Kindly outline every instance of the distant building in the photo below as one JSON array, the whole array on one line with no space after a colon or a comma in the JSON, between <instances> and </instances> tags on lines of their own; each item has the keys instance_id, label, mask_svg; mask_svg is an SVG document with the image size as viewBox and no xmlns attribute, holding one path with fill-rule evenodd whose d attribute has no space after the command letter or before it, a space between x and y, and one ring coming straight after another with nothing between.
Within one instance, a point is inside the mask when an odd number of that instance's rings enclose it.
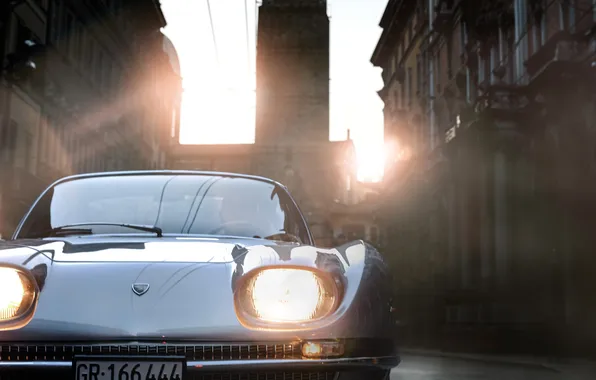
<instances>
[{"instance_id":1,"label":"distant building","mask_svg":"<svg viewBox=\"0 0 596 380\"><path fill-rule=\"evenodd\" d=\"M165 164L165 150L170 142L175 93L162 91L160 79L164 74L164 66L158 64L166 54L163 49L163 36L160 31L166 24L158 0L86 2L82 1L42 0L13 2L2 1L0 12L0 57L4 67L14 61L15 57L30 53L24 41L33 40L41 49L31 57L37 68L29 75L24 75L27 70L19 65L3 72L0 79L0 168L2 179L0 190L0 231L5 238L9 235L35 197L52 181L59 177L74 173L126 169L159 168Z\"/></svg>"},{"instance_id":2,"label":"distant building","mask_svg":"<svg viewBox=\"0 0 596 380\"><path fill-rule=\"evenodd\" d=\"M356 179L355 152L352 140L329 142L329 22L326 0L267 0L260 6L257 45L257 94L256 139L255 144L210 146L206 145L182 145L177 149L175 168L240 172L267 176L286 184L297 200L313 229L316 239L330 239L334 234L329 220L330 209L337 202L350 204L352 197L352 188Z\"/></svg>"},{"instance_id":3,"label":"distant building","mask_svg":"<svg viewBox=\"0 0 596 380\"><path fill-rule=\"evenodd\" d=\"M382 221L381 217L383 204L381 200L380 183L371 183L355 182L353 185L353 197L351 203L345 203L337 202L330 207L329 219L329 223L333 231L333 239L322 242L322 244L331 247L350 241L357 239L361 239L381 248L384 239L384 235Z\"/></svg>"}]
</instances>

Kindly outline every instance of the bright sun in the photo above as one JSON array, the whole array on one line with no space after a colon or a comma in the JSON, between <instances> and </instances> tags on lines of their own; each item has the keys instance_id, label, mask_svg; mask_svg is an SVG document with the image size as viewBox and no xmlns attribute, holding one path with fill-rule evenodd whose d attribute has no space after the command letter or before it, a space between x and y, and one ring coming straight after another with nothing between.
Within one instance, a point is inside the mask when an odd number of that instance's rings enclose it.
<instances>
[{"instance_id":1,"label":"bright sun","mask_svg":"<svg viewBox=\"0 0 596 380\"><path fill-rule=\"evenodd\" d=\"M358 180L364 182L377 182L381 180L383 176L385 156L386 156L384 149L379 149L379 144L372 141L364 141L362 142L356 141L357 164Z\"/></svg>"}]
</instances>

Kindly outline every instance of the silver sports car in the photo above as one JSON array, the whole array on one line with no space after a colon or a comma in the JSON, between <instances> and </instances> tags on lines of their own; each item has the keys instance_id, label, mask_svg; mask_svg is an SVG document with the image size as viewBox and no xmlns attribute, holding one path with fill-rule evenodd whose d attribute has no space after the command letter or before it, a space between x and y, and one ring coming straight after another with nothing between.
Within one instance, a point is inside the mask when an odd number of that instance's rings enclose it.
<instances>
[{"instance_id":1,"label":"silver sports car","mask_svg":"<svg viewBox=\"0 0 596 380\"><path fill-rule=\"evenodd\" d=\"M284 186L267 178L227 173L180 171L142 171L77 175L59 180L43 192L20 223L11 241L0 241L0 380L34 379L89 380L314 379L388 379L390 369L400 364L395 338L396 321L392 305L390 273L378 252L365 242L356 241L331 249L315 248L313 238L298 207Z\"/></svg>"}]
</instances>

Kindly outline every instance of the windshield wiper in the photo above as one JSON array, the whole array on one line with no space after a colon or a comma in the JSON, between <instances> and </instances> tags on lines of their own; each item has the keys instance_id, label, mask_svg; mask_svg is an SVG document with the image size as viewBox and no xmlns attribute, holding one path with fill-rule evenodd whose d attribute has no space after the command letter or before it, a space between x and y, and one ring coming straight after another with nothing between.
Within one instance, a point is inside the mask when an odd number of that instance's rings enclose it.
<instances>
[{"instance_id":1,"label":"windshield wiper","mask_svg":"<svg viewBox=\"0 0 596 380\"><path fill-rule=\"evenodd\" d=\"M142 231L155 233L159 237L163 237L163 232L161 228L153 226L134 224L118 223L91 222L87 223L82 223L70 224L57 227L53 228L39 235L54 234L59 235L74 234L92 234L92 229L87 229L75 228L82 226L116 226L134 229Z\"/></svg>"},{"instance_id":2,"label":"windshield wiper","mask_svg":"<svg viewBox=\"0 0 596 380\"><path fill-rule=\"evenodd\" d=\"M302 243L300 239L296 236L285 231L280 231L280 232L263 238L263 239L270 240L284 241L285 242Z\"/></svg>"}]
</instances>

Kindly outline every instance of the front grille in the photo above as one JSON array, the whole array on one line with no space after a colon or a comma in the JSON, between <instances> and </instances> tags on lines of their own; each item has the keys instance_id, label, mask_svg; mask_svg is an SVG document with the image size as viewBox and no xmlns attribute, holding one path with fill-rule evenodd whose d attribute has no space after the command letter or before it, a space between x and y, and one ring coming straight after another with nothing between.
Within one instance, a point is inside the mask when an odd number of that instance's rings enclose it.
<instances>
[{"instance_id":1,"label":"front grille","mask_svg":"<svg viewBox=\"0 0 596 380\"><path fill-rule=\"evenodd\" d=\"M333 372L272 372L250 373L240 373L227 372L223 373L195 374L190 373L183 380L334 380L337 374ZM9 371L5 372L0 372L0 380L30 380L34 379L55 380L68 380L72 379L72 374L67 372L63 373L34 371Z\"/></svg>"},{"instance_id":2,"label":"front grille","mask_svg":"<svg viewBox=\"0 0 596 380\"><path fill-rule=\"evenodd\" d=\"M335 373L329 372L275 372L273 373L223 373L192 375L186 378L192 380L334 380L336 375Z\"/></svg>"},{"instance_id":3,"label":"front grille","mask_svg":"<svg viewBox=\"0 0 596 380\"><path fill-rule=\"evenodd\" d=\"M0 345L0 361L71 361L75 355L134 355L150 356L155 355L164 356L185 356L188 361L213 361L236 360L267 359L301 359L301 347L299 343L289 343L285 344L273 343L271 344L202 344L198 345L166 344L118 345L97 344L93 345Z\"/></svg>"}]
</instances>

